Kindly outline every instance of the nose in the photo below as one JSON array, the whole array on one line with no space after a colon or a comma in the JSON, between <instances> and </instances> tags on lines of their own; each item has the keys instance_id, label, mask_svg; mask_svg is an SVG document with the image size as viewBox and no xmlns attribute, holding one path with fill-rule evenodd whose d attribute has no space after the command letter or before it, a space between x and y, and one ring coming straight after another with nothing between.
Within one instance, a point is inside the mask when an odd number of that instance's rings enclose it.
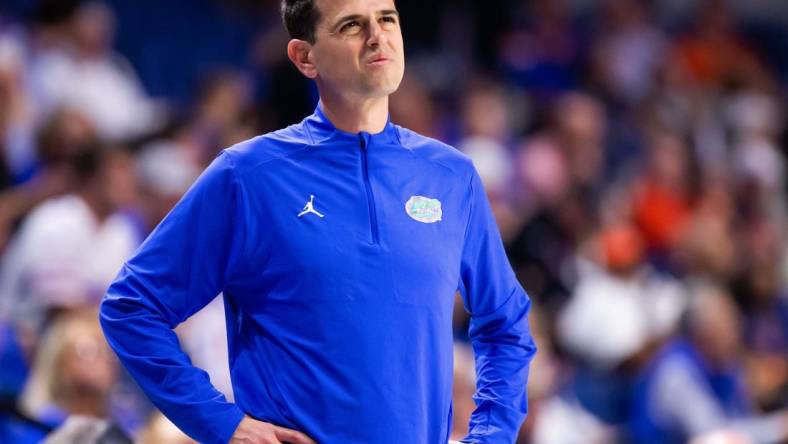
<instances>
[{"instance_id":1,"label":"nose","mask_svg":"<svg viewBox=\"0 0 788 444\"><path fill-rule=\"evenodd\" d=\"M373 19L369 27L369 33L367 41L367 45L371 48L375 48L385 44L387 39L386 34L381 25L378 21Z\"/></svg>"}]
</instances>

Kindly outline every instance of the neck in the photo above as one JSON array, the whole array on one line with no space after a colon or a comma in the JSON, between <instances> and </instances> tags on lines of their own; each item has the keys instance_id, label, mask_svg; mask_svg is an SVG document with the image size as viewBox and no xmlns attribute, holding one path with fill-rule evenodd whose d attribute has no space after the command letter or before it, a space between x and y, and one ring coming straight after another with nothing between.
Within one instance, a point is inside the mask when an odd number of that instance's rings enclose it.
<instances>
[{"instance_id":1,"label":"neck","mask_svg":"<svg viewBox=\"0 0 788 444\"><path fill-rule=\"evenodd\" d=\"M383 131L388 121L388 96L370 99L354 100L321 92L322 109L325 115L337 129L350 133L367 132L373 134Z\"/></svg>"}]
</instances>

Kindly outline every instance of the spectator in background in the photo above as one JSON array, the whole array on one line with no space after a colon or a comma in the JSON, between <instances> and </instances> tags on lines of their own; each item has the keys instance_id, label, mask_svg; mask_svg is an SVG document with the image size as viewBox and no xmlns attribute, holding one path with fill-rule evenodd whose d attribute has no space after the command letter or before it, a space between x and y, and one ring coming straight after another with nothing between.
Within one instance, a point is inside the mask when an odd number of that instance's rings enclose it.
<instances>
[{"instance_id":1,"label":"spectator in background","mask_svg":"<svg viewBox=\"0 0 788 444\"><path fill-rule=\"evenodd\" d=\"M48 435L43 444L133 444L130 438L123 433L118 427L105 420L79 415L71 415L60 427Z\"/></svg>"},{"instance_id":2,"label":"spectator in background","mask_svg":"<svg viewBox=\"0 0 788 444\"><path fill-rule=\"evenodd\" d=\"M12 32L4 32L0 31L0 153L1 165L0 190L12 184L21 182L28 178L32 171L35 161L34 124L35 112L32 101L28 93L27 74L27 63L24 45L19 36Z\"/></svg>"},{"instance_id":3,"label":"spectator in background","mask_svg":"<svg viewBox=\"0 0 788 444\"><path fill-rule=\"evenodd\" d=\"M767 411L788 407L788 302L785 285L779 270L781 256L784 250L785 240L780 226L763 215L747 222L741 227L740 234L742 238L742 271L733 286L735 296L742 310L743 341L745 346L743 353L749 376L748 382L751 389L753 399L759 407Z\"/></svg>"},{"instance_id":4,"label":"spectator in background","mask_svg":"<svg viewBox=\"0 0 788 444\"><path fill-rule=\"evenodd\" d=\"M14 32L13 27L11 31L0 30L0 253L2 252L13 227L19 218L40 201L54 194L64 191L68 181L62 171L54 171L49 169L39 176L35 178L37 157L34 129L34 112L32 101L27 93L25 47L21 32Z\"/></svg>"},{"instance_id":5,"label":"spectator in background","mask_svg":"<svg viewBox=\"0 0 788 444\"><path fill-rule=\"evenodd\" d=\"M94 145L96 137L93 124L85 115L73 109L63 108L53 113L50 117L38 130L35 136L35 154L34 163L31 167L30 177L20 184L0 193L0 221L0 252L4 246L3 237L11 233L11 228L34 207L49 198L72 191L75 185L74 159Z\"/></svg>"},{"instance_id":6,"label":"spectator in background","mask_svg":"<svg viewBox=\"0 0 788 444\"><path fill-rule=\"evenodd\" d=\"M731 134L731 161L733 177L739 191L749 193L744 199L752 199L751 203L757 207L763 206L769 212L785 212L786 208L785 202L780 193L785 190L786 180L786 163L785 154L779 145L778 138L784 127L784 107L774 98L771 92L752 89L744 89L733 94L726 102L725 114L726 126Z\"/></svg>"},{"instance_id":7,"label":"spectator in background","mask_svg":"<svg viewBox=\"0 0 788 444\"><path fill-rule=\"evenodd\" d=\"M600 83L611 99L625 105L636 105L650 93L656 72L663 60L668 42L666 34L651 21L653 14L643 0L607 0L602 7L605 17L602 22L592 50L593 75L595 81Z\"/></svg>"},{"instance_id":8,"label":"spectator in background","mask_svg":"<svg viewBox=\"0 0 788 444\"><path fill-rule=\"evenodd\" d=\"M139 444L160 444L164 443L171 444L198 444L186 435L172 423L162 414L158 412L151 416L144 430L140 433Z\"/></svg>"},{"instance_id":9,"label":"spectator in background","mask_svg":"<svg viewBox=\"0 0 788 444\"><path fill-rule=\"evenodd\" d=\"M631 192L628 186L621 184L610 188L603 196L597 218L599 226L588 240L578 246L576 255L572 259L576 262L577 278L570 298L561 308L556 319L556 331L560 347L567 355L566 374L554 394L545 396L543 406L535 418L534 437L537 443L616 442L616 426L626 420L631 370L654 346L658 345L675 331L685 301L682 285L671 277L657 272L646 261L642 237L632 223Z\"/></svg>"},{"instance_id":10,"label":"spectator in background","mask_svg":"<svg viewBox=\"0 0 788 444\"><path fill-rule=\"evenodd\" d=\"M506 189L512 177L511 163L508 150L513 126L511 109L507 102L506 92L495 83L488 80L477 80L476 84L471 87L463 99L461 111L464 133L464 137L457 144L459 149L471 157L489 194L499 194Z\"/></svg>"},{"instance_id":11,"label":"spectator in background","mask_svg":"<svg viewBox=\"0 0 788 444\"><path fill-rule=\"evenodd\" d=\"M539 414L536 418L531 441L523 441L537 444L606 444L618 442L615 428L601 420L589 412L575 399L558 395L549 397L539 404Z\"/></svg>"},{"instance_id":12,"label":"spectator in background","mask_svg":"<svg viewBox=\"0 0 788 444\"><path fill-rule=\"evenodd\" d=\"M243 73L228 69L212 72L205 76L199 87L194 108L195 112L183 130L198 150L196 154L200 165L207 166L215 157L221 147L231 146L256 135L257 116L253 109L251 99L252 94L250 81Z\"/></svg>"},{"instance_id":13,"label":"spectator in background","mask_svg":"<svg viewBox=\"0 0 788 444\"><path fill-rule=\"evenodd\" d=\"M462 102L462 118L465 135L457 144L457 148L471 158L485 188L502 237L505 242L515 234L516 224L510 193L514 177L510 147L512 142L513 110L507 101L507 92L492 81L479 79L469 89Z\"/></svg>"},{"instance_id":14,"label":"spectator in background","mask_svg":"<svg viewBox=\"0 0 788 444\"><path fill-rule=\"evenodd\" d=\"M40 33L50 33L46 46L38 50L32 60L31 79L37 105L43 119L53 111L64 106L73 107L85 113L95 124L98 134L110 141L123 141L140 136L154 129L163 122L164 113L160 106L147 97L132 68L122 56L111 51L111 46L114 35L114 18L112 10L101 2L81 2L57 21L44 26Z\"/></svg>"},{"instance_id":15,"label":"spectator in background","mask_svg":"<svg viewBox=\"0 0 788 444\"><path fill-rule=\"evenodd\" d=\"M735 147L742 145L737 128L742 123L746 124L761 119L762 113L737 113L736 119L730 119L732 102L737 102L742 92L749 93L756 91L761 93L774 94L774 80L764 65L756 49L740 30L740 24L734 16L728 0L703 0L698 7L689 29L675 38L669 49L663 67L664 88L660 99L666 107L660 118L669 123L667 127L691 142L701 173L705 176L730 175L729 167L738 169L737 159L731 157Z\"/></svg>"},{"instance_id":16,"label":"spectator in background","mask_svg":"<svg viewBox=\"0 0 788 444\"><path fill-rule=\"evenodd\" d=\"M20 417L17 402L25 383L28 373L28 366L29 358L25 355L20 339L10 323L0 316L0 442L7 443L15 443L25 441L29 435L39 436L44 433L47 428L39 428Z\"/></svg>"},{"instance_id":17,"label":"spectator in background","mask_svg":"<svg viewBox=\"0 0 788 444\"><path fill-rule=\"evenodd\" d=\"M612 187L602 200L598 218L600 226L592 237L578 248L579 254L573 258L577 263L578 277L570 299L564 304L557 317L556 331L561 348L569 355L564 378L555 394L545 396L543 407L535 417L534 442L546 444L584 442L599 443L618 442L616 426L626 420L631 370L656 345L671 335L676 328L684 303L683 287L675 279L657 272L646 262L642 238L631 222L632 214L628 187Z\"/></svg>"},{"instance_id":18,"label":"spectator in background","mask_svg":"<svg viewBox=\"0 0 788 444\"><path fill-rule=\"evenodd\" d=\"M593 202L600 197L599 192L613 177L606 176L606 153L607 123L604 107L600 100L591 95L583 93L567 93L558 99L553 110L554 127L552 133L566 158L573 185L576 189Z\"/></svg>"},{"instance_id":19,"label":"spectator in background","mask_svg":"<svg viewBox=\"0 0 788 444\"><path fill-rule=\"evenodd\" d=\"M97 418L110 418L109 405L110 393L116 381L117 375L117 363L104 339L97 320L97 312L93 309L64 312L56 318L43 338L37 351L33 367L21 399L21 410L45 424L56 426L62 424L69 415L81 415ZM37 443L38 438L23 442ZM29 435L34 438L35 433Z\"/></svg>"},{"instance_id":20,"label":"spectator in background","mask_svg":"<svg viewBox=\"0 0 788 444\"><path fill-rule=\"evenodd\" d=\"M196 177L193 170L201 171L218 153L221 147L230 146L255 134L258 117L252 105L249 80L243 73L229 69L221 69L206 74L196 91L192 112L179 119L175 119L166 131L152 134L151 140L147 138L139 149L140 163L146 166L137 172L142 174L142 182L149 192L152 187L176 200L167 199L170 208ZM161 219L162 213L159 218L152 221L154 225ZM172 177L168 177L170 168L173 168ZM163 164L154 166L158 161Z\"/></svg>"},{"instance_id":21,"label":"spectator in background","mask_svg":"<svg viewBox=\"0 0 788 444\"><path fill-rule=\"evenodd\" d=\"M593 232L596 225L594 209L604 179L604 144L606 133L604 114L600 103L588 94L569 93L562 96L552 107L549 125L543 130L526 137L518 148L516 165L518 169L517 174L523 186L517 200L520 219L518 229L507 245L507 251L522 281L528 283L530 292L542 300L544 309L549 313L555 313L570 294L576 276L574 258L576 249Z\"/></svg>"},{"instance_id":22,"label":"spectator in background","mask_svg":"<svg viewBox=\"0 0 788 444\"><path fill-rule=\"evenodd\" d=\"M556 97L576 87L578 83L578 70L583 63L584 51L579 32L573 21L566 0L539 0L530 2L523 2L525 12L515 24L512 30L502 37L498 57L503 76L512 83L526 90L539 103L549 103Z\"/></svg>"},{"instance_id":23,"label":"spectator in background","mask_svg":"<svg viewBox=\"0 0 788 444\"><path fill-rule=\"evenodd\" d=\"M695 437L722 429L730 429L757 442L778 442L788 437L788 411L762 418L755 416L749 392L742 378L740 318L729 294L722 288L710 283L695 283L687 316L687 334L666 345L645 365L635 383L629 430L634 443L683 443Z\"/></svg>"},{"instance_id":24,"label":"spectator in background","mask_svg":"<svg viewBox=\"0 0 788 444\"><path fill-rule=\"evenodd\" d=\"M134 185L129 155L121 149L111 150L96 144L85 147L69 161L77 178L74 192L51 198L33 210L13 239L3 258L0 279L0 299L3 315L15 321L18 327L37 333L42 331L50 311L65 307L96 306L103 292L116 274L116 270L138 245L138 237L130 222L115 211L133 199Z\"/></svg>"},{"instance_id":25,"label":"spectator in background","mask_svg":"<svg viewBox=\"0 0 788 444\"><path fill-rule=\"evenodd\" d=\"M142 147L135 159L135 170L138 188L138 226L141 238L147 236L164 217L181 197L198 176L202 168L192 149L182 141L170 139L161 139L149 143Z\"/></svg>"},{"instance_id":26,"label":"spectator in background","mask_svg":"<svg viewBox=\"0 0 788 444\"><path fill-rule=\"evenodd\" d=\"M61 166L66 165L77 156L89 150L98 138L94 123L90 117L75 108L64 107L53 112L50 116L41 126L37 134L36 142L37 148L36 157L38 173L43 169L49 166Z\"/></svg>"},{"instance_id":27,"label":"spectator in background","mask_svg":"<svg viewBox=\"0 0 788 444\"><path fill-rule=\"evenodd\" d=\"M634 219L643 235L650 259L664 268L668 262L670 253L676 247L682 232L692 213L692 188L689 150L680 137L664 131L653 131L650 135L647 162L642 175L635 183L634 204Z\"/></svg>"},{"instance_id":28,"label":"spectator in background","mask_svg":"<svg viewBox=\"0 0 788 444\"><path fill-rule=\"evenodd\" d=\"M736 204L733 188L725 176L703 183L690 217L686 220L684 229L679 232L679 238L672 251L678 268L682 275L714 281L728 285L732 283L740 270L742 262L736 235Z\"/></svg>"},{"instance_id":29,"label":"spectator in background","mask_svg":"<svg viewBox=\"0 0 788 444\"><path fill-rule=\"evenodd\" d=\"M676 39L671 51L669 63L686 72L695 86L705 92L719 92L727 86L738 83L749 77L763 73L757 56L750 44L736 28L735 19L728 0L703 0L699 5L695 22L687 34Z\"/></svg>"},{"instance_id":30,"label":"spectator in background","mask_svg":"<svg viewBox=\"0 0 788 444\"><path fill-rule=\"evenodd\" d=\"M671 335L675 330L684 306L683 288L675 279L657 272L646 263L640 235L634 227L624 222L603 227L595 240L601 253L597 263L587 262L581 268L580 277L573 294L559 318L559 333L563 343L582 362L604 372L611 372L622 363L634 357L652 342L658 343Z\"/></svg>"}]
</instances>

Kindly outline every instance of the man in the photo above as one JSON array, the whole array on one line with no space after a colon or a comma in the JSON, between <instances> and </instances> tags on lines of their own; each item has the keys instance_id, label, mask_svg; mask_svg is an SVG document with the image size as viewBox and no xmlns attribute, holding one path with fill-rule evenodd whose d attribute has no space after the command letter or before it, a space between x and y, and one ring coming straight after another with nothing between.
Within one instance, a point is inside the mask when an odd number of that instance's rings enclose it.
<instances>
[{"instance_id":1,"label":"man","mask_svg":"<svg viewBox=\"0 0 788 444\"><path fill-rule=\"evenodd\" d=\"M131 221L117 211L134 198L134 178L131 167L131 157L122 149L110 149L97 142L88 142L65 163L73 175L74 191L48 199L32 210L11 242L0 263L0 315L11 321L21 334L35 338L44 331L52 315L64 309L96 305L124 261L139 245L139 237Z\"/></svg>"},{"instance_id":2,"label":"man","mask_svg":"<svg viewBox=\"0 0 788 444\"><path fill-rule=\"evenodd\" d=\"M469 160L450 147L392 124L388 119L388 96L398 88L405 63L399 20L393 0L285 0L283 18L292 38L287 47L288 56L303 74L317 83L322 100L314 114L298 124L224 150L122 270L103 301L101 319L110 344L156 405L178 426L200 442L223 443L435 444L447 442L451 424L453 296L458 288L472 317L470 335L475 351L478 377L477 404L465 442L512 444L526 411L525 386L528 364L535 350L526 318L531 303L509 267L482 185ZM213 299L220 291L224 296L235 403L228 403L182 352L171 329Z\"/></svg>"}]
</instances>

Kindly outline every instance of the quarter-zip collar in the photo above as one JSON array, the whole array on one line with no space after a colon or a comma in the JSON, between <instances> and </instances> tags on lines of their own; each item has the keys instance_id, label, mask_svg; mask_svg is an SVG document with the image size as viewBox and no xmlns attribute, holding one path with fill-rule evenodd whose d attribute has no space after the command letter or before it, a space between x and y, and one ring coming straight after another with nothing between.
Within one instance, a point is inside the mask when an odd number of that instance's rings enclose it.
<instances>
[{"instance_id":1,"label":"quarter-zip collar","mask_svg":"<svg viewBox=\"0 0 788 444\"><path fill-rule=\"evenodd\" d=\"M368 140L370 146L381 144L400 144L400 136L397 126L392 123L389 114L385 127L381 132L373 134L365 132L353 133L344 131L337 128L334 125L326 116L322 108L322 102L319 102L313 114L305 119L304 123L310 138L314 144L342 142L348 142L358 146L359 136L360 134L364 135Z\"/></svg>"}]
</instances>

